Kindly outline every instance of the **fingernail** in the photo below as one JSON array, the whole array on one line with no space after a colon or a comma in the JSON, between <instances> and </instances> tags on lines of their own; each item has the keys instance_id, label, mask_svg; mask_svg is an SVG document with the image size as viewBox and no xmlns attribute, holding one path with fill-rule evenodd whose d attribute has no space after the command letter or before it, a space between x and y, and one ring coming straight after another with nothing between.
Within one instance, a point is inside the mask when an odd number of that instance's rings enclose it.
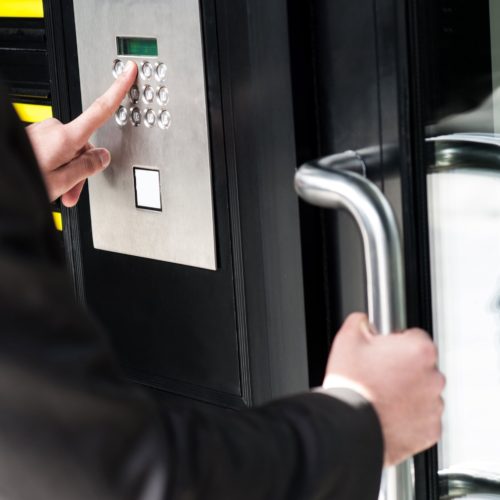
<instances>
[{"instance_id":1,"label":"fingernail","mask_svg":"<svg viewBox=\"0 0 500 500\"><path fill-rule=\"evenodd\" d=\"M99 156L101 163L104 168L108 167L111 161L111 156L109 151L105 149L103 149L99 151Z\"/></svg>"}]
</instances>

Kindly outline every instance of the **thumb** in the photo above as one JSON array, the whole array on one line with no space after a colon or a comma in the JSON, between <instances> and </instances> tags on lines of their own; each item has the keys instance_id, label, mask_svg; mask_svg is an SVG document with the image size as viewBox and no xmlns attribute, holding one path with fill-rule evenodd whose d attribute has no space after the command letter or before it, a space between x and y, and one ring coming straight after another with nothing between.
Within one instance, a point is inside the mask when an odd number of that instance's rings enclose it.
<instances>
[{"instance_id":1,"label":"thumb","mask_svg":"<svg viewBox=\"0 0 500 500\"><path fill-rule=\"evenodd\" d=\"M372 339L375 333L374 329L371 326L367 315L363 313L352 313L345 320L337 336L337 338L352 342L356 340L361 341L367 341Z\"/></svg>"},{"instance_id":2,"label":"thumb","mask_svg":"<svg viewBox=\"0 0 500 500\"><path fill-rule=\"evenodd\" d=\"M84 186L86 181L81 181L72 188L67 192L62 195L61 200L64 206L68 208L74 207L78 202Z\"/></svg>"},{"instance_id":3,"label":"thumb","mask_svg":"<svg viewBox=\"0 0 500 500\"><path fill-rule=\"evenodd\" d=\"M52 173L52 181L53 191L51 199L56 199L60 196L69 191L78 184L85 180L89 177L105 169L110 163L111 157L109 151L103 148L95 148L87 151L70 162Z\"/></svg>"},{"instance_id":4,"label":"thumb","mask_svg":"<svg viewBox=\"0 0 500 500\"><path fill-rule=\"evenodd\" d=\"M375 336L379 335L379 333L373 324L369 322L368 317L365 322L364 320L360 325L360 330L364 337L368 340L370 340Z\"/></svg>"}]
</instances>

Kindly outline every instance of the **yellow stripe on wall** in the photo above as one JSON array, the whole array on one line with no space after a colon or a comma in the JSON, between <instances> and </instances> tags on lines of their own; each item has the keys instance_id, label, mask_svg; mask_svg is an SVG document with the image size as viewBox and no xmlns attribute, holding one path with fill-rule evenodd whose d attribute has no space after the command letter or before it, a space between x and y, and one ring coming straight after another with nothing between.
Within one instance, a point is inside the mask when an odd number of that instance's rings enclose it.
<instances>
[{"instance_id":1,"label":"yellow stripe on wall","mask_svg":"<svg viewBox=\"0 0 500 500\"><path fill-rule=\"evenodd\" d=\"M58 231L63 231L63 227L62 214L59 212L53 212L53 217L55 226Z\"/></svg>"},{"instance_id":2,"label":"yellow stripe on wall","mask_svg":"<svg viewBox=\"0 0 500 500\"><path fill-rule=\"evenodd\" d=\"M19 103L13 103L14 107L19 117L23 122L28 123L33 123L42 121L49 118L53 118L52 107L47 105L39 105Z\"/></svg>"},{"instance_id":3,"label":"yellow stripe on wall","mask_svg":"<svg viewBox=\"0 0 500 500\"><path fill-rule=\"evenodd\" d=\"M34 18L44 18L43 0L0 0L0 17L11 17Z\"/></svg>"}]
</instances>

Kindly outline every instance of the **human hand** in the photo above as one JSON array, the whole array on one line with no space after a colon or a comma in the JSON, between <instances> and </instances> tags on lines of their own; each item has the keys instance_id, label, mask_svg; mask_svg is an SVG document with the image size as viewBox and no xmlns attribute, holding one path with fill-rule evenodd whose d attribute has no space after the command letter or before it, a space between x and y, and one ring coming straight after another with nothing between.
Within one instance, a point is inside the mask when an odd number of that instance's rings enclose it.
<instances>
[{"instance_id":1,"label":"human hand","mask_svg":"<svg viewBox=\"0 0 500 500\"><path fill-rule=\"evenodd\" d=\"M357 313L349 316L336 336L327 365L324 387L350 386L356 389L372 403L381 423L385 446L385 466L394 465L415 454L428 448L437 442L441 434L441 421L444 405L441 395L445 385L445 377L437 370L437 351L429 336L423 330L413 329L407 330L400 334L385 336L377 335L372 332L366 315Z\"/></svg>"},{"instance_id":2,"label":"human hand","mask_svg":"<svg viewBox=\"0 0 500 500\"><path fill-rule=\"evenodd\" d=\"M87 178L103 170L110 164L111 156L107 149L94 147L89 141L91 135L109 119L113 116L117 109L136 79L137 73L137 65L129 60L124 72L116 80L111 87L77 118L68 124L62 124L58 119L49 119L39 123L28 126L26 130L37 158L50 200L54 201L61 196L64 206L71 207L77 203L85 182Z\"/></svg>"}]
</instances>

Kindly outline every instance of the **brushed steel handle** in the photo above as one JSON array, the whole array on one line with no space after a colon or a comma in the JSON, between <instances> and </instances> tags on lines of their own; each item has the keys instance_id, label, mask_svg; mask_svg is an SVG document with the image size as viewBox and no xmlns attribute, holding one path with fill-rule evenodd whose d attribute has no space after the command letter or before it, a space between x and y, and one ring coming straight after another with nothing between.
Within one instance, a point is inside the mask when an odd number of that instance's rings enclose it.
<instances>
[{"instance_id":1,"label":"brushed steel handle","mask_svg":"<svg viewBox=\"0 0 500 500\"><path fill-rule=\"evenodd\" d=\"M366 269L368 312L369 319L379 333L384 335L406 328L405 280L401 242L395 216L386 198L377 186L365 177L366 167L361 155L352 150L304 164L295 174L295 188L298 195L310 204L329 209L345 209L352 215L357 224L362 236ZM415 496L413 462L409 460L395 467L387 469L384 473L383 482L380 498L387 500L413 500Z\"/></svg>"}]
</instances>

